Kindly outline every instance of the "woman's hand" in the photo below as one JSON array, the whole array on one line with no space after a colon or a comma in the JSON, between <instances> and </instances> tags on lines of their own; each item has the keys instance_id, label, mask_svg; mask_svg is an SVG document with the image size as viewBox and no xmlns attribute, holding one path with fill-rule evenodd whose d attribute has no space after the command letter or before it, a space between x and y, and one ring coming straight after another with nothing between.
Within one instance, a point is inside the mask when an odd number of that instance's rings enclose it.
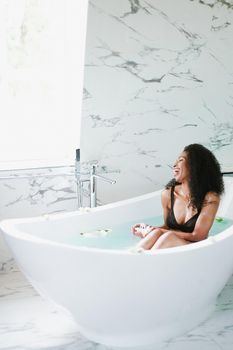
<instances>
[{"instance_id":1,"label":"woman's hand","mask_svg":"<svg viewBox=\"0 0 233 350\"><path fill-rule=\"evenodd\" d=\"M143 238L149 233L157 227L154 227L144 223L138 223L134 225L133 225L131 229L132 229L133 234L139 237Z\"/></svg>"}]
</instances>

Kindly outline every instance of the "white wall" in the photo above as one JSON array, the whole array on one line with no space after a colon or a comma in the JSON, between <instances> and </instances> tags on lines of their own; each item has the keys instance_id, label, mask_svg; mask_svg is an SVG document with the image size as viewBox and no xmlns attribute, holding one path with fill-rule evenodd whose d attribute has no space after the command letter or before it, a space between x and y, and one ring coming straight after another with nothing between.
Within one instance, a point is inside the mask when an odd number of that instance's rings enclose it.
<instances>
[{"instance_id":1,"label":"white wall","mask_svg":"<svg viewBox=\"0 0 233 350\"><path fill-rule=\"evenodd\" d=\"M89 4L86 60L84 85L85 89L81 138L82 160L87 162L97 160L100 166L99 171L108 173L109 177L117 180L117 184L113 186L99 182L99 199L104 203L134 196L161 188L171 177L170 166L185 145L195 142L202 143L214 152L224 168L233 165L233 8L232 2L187 0L153 0L141 1L90 0Z\"/></svg>"}]
</instances>

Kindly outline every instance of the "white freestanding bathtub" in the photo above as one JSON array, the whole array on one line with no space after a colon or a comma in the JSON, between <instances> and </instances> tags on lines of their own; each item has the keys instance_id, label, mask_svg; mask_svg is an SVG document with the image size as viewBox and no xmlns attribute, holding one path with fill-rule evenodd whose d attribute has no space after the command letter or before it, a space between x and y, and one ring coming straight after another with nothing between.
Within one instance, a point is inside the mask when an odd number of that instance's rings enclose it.
<instances>
[{"instance_id":1,"label":"white freestanding bathtub","mask_svg":"<svg viewBox=\"0 0 233 350\"><path fill-rule=\"evenodd\" d=\"M73 246L59 242L61 237L78 228L87 232L101 226L108 227L117 223L155 215L161 215L160 190L153 193L92 209L89 213L75 212L32 218L3 220L0 225L6 240L19 266L30 282L41 295L70 311L77 323L82 334L91 340L111 346L137 346L153 344L183 333L195 326L208 317L215 307L216 298L233 272L233 226L216 235L203 241L180 247L136 253L125 250L111 250ZM219 209L218 215L233 219L233 178L228 177L224 179L226 190Z\"/></svg>"}]
</instances>

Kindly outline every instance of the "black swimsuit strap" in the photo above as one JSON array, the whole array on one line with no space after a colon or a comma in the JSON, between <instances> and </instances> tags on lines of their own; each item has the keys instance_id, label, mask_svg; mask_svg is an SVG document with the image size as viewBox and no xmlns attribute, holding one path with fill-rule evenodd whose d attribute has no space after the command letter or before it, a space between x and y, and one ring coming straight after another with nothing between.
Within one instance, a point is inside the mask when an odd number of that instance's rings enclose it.
<instances>
[{"instance_id":1,"label":"black swimsuit strap","mask_svg":"<svg viewBox=\"0 0 233 350\"><path fill-rule=\"evenodd\" d=\"M174 200L174 192L175 186L172 186L171 189L171 209L173 212Z\"/></svg>"}]
</instances>

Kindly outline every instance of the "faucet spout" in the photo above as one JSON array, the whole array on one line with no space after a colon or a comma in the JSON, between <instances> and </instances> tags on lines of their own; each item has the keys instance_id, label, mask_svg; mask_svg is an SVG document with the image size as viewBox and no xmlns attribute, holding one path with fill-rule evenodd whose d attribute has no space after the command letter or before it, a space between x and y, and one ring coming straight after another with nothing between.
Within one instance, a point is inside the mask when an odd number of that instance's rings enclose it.
<instances>
[{"instance_id":1,"label":"faucet spout","mask_svg":"<svg viewBox=\"0 0 233 350\"><path fill-rule=\"evenodd\" d=\"M97 181L95 180L99 179L110 184L114 184L117 182L114 180L112 180L108 178L98 174L96 174L96 169L97 165L95 164L93 164L91 168L90 175L90 207L93 208L97 206Z\"/></svg>"},{"instance_id":2,"label":"faucet spout","mask_svg":"<svg viewBox=\"0 0 233 350\"><path fill-rule=\"evenodd\" d=\"M115 184L117 182L114 180L112 180L108 178L101 175L94 174L93 177L97 179L99 179L103 181L111 184Z\"/></svg>"}]
</instances>

